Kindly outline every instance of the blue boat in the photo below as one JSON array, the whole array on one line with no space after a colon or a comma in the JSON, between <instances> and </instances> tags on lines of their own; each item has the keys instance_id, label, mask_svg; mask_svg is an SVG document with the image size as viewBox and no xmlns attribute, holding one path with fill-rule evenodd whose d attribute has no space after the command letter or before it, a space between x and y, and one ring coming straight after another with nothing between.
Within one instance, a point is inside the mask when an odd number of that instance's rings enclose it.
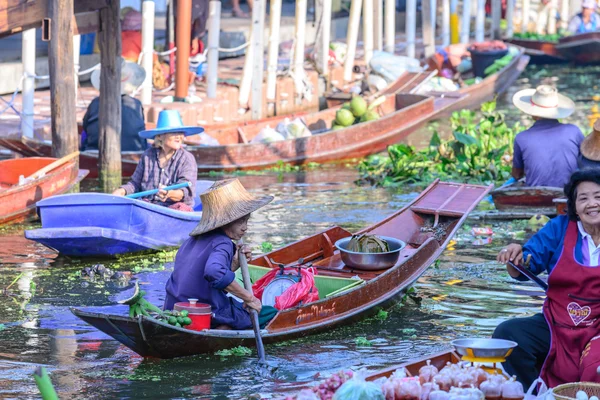
<instances>
[{"instance_id":1,"label":"blue boat","mask_svg":"<svg viewBox=\"0 0 600 400\"><path fill-rule=\"evenodd\" d=\"M121 254L161 249L180 245L199 222L202 216L199 195L195 200L194 212L179 211L140 200L100 193L77 193L50 197L37 203L38 213L42 223L42 229L26 230L25 237L42 244L64 255L79 257L109 257ZM212 185L212 181L196 181L196 194L201 193Z\"/></svg>"}]
</instances>

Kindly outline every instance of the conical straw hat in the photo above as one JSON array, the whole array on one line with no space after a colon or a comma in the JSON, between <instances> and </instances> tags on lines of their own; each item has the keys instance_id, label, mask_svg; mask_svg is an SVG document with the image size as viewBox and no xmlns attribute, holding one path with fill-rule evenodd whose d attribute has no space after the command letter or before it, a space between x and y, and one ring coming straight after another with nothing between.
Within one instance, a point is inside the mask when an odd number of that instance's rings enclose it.
<instances>
[{"instance_id":1,"label":"conical straw hat","mask_svg":"<svg viewBox=\"0 0 600 400\"><path fill-rule=\"evenodd\" d=\"M594 124L593 128L593 132L586 137L581 144L580 149L582 155L586 158L590 160L596 161L600 161L600 120L597 120Z\"/></svg>"},{"instance_id":2,"label":"conical straw hat","mask_svg":"<svg viewBox=\"0 0 600 400\"><path fill-rule=\"evenodd\" d=\"M215 182L206 192L201 194L202 210L202 216L201 220L194 230L190 234L190 236L197 236L228 224L241 218L255 211L269 203L273 200L273 196L255 197L246 190L238 179L229 179Z\"/></svg>"}]
</instances>

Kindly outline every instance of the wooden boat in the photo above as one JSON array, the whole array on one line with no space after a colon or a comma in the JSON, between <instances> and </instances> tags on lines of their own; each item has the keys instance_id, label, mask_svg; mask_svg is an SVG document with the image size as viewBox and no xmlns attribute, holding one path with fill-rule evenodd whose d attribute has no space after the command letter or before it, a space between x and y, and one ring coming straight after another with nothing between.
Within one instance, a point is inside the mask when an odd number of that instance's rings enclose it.
<instances>
[{"instance_id":1,"label":"wooden boat","mask_svg":"<svg viewBox=\"0 0 600 400\"><path fill-rule=\"evenodd\" d=\"M581 64L600 64L600 32L596 31L569 36L561 38L556 46L556 49L561 56L570 61Z\"/></svg>"},{"instance_id":2,"label":"wooden boat","mask_svg":"<svg viewBox=\"0 0 600 400\"><path fill-rule=\"evenodd\" d=\"M461 360L461 356L454 351L446 351L413 360L377 371L367 376L365 380L372 381L385 377L389 377L397 370L401 368L405 368L409 376L419 376L419 369L427 364L428 362L440 370L448 364L458 364Z\"/></svg>"},{"instance_id":3,"label":"wooden boat","mask_svg":"<svg viewBox=\"0 0 600 400\"><path fill-rule=\"evenodd\" d=\"M320 301L280 311L261 333L264 343L274 343L330 330L339 326L346 325L373 314L377 307L388 307L397 302L408 287L416 281L439 256L471 211L492 187L464 184L444 183L436 180L410 204L384 220L361 231L395 237L406 242L407 246L400 253L399 261L391 269L376 271L365 271L349 268L342 263L340 255L333 244L338 240L352 234L339 227L335 227L272 252L251 261L251 279L256 280L274 267L270 260L288 264L304 257L304 262L311 262L317 271L316 279ZM140 355L163 358L171 358L211 352L240 345L255 346L253 330L232 331L216 330L193 331L168 325L149 317L128 318L126 307L121 307L122 315L101 313L97 310L71 309L75 315L122 343ZM363 282L357 283L353 276L358 276Z\"/></svg>"},{"instance_id":4,"label":"wooden boat","mask_svg":"<svg viewBox=\"0 0 600 400\"><path fill-rule=\"evenodd\" d=\"M389 145L399 142L428 121L448 115L452 112L464 108L480 107L481 102L492 99L495 95L507 89L517 78L527 65L529 58L521 52L512 62L496 74L486 78L482 82L453 93L432 93L428 96L394 92L400 88L409 92L425 78L426 74L416 78L408 76L390 86L384 94L387 98L377 109L380 114L380 119L333 131L327 131L339 107L334 107L315 113L307 114L301 117L313 134L309 137L281 141L268 144L260 143L249 143L265 126L273 127L277 125L270 119L216 129L209 133L220 140L221 146L189 146L188 150L195 155L200 172L227 170L262 169L273 167L281 162L299 165L313 162L324 163L362 157L382 151ZM0 138L0 145L28 156L50 152L50 143L21 138L17 140ZM133 172L141 154L137 152L122 152L123 175L128 176ZM97 153L82 152L81 163L88 168L95 166ZM409 79L409 85L403 85L403 79ZM90 177L98 176L95 169Z\"/></svg>"},{"instance_id":5,"label":"wooden boat","mask_svg":"<svg viewBox=\"0 0 600 400\"><path fill-rule=\"evenodd\" d=\"M35 214L37 203L41 200L57 194L65 193L78 183L87 175L88 171L78 169L75 161L70 161L53 169L46 174L29 182L19 185L19 176L27 177L56 161L56 158L44 157L35 157L33 158L12 159L0 161L0 224L11 222L19 222Z\"/></svg>"},{"instance_id":6,"label":"wooden boat","mask_svg":"<svg viewBox=\"0 0 600 400\"><path fill-rule=\"evenodd\" d=\"M555 207L553 200L563 194L563 189L554 187L530 187L518 185L511 185L493 190L491 194L494 203L497 210L501 211L520 212L534 212L538 214L555 214Z\"/></svg>"},{"instance_id":7,"label":"wooden boat","mask_svg":"<svg viewBox=\"0 0 600 400\"><path fill-rule=\"evenodd\" d=\"M562 198L555 198L553 201L556 208L556 215L566 215L567 213L567 200L568 199L560 197Z\"/></svg>"},{"instance_id":8,"label":"wooden boat","mask_svg":"<svg viewBox=\"0 0 600 400\"><path fill-rule=\"evenodd\" d=\"M196 212L182 212L140 200L100 193L79 193L52 197L39 202L37 206L42 225L42 229L26 230L24 237L42 244L64 255L80 257L104 257L150 250L156 250L179 245L188 238L189 234L200 221L202 205L198 196L194 208ZM196 193L200 193L212 185L213 181L197 181L196 186Z\"/></svg>"},{"instance_id":9,"label":"wooden boat","mask_svg":"<svg viewBox=\"0 0 600 400\"><path fill-rule=\"evenodd\" d=\"M554 64L567 62L568 60L561 56L556 48L558 43L549 41L514 38L513 39L507 40L507 42L524 48L525 54L529 56L531 64Z\"/></svg>"}]
</instances>

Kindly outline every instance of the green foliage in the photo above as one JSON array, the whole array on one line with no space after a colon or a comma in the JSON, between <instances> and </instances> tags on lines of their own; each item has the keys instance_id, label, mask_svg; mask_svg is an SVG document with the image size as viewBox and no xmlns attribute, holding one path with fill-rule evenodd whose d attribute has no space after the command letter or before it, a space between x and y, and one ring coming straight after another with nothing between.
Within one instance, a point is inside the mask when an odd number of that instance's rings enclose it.
<instances>
[{"instance_id":1,"label":"green foliage","mask_svg":"<svg viewBox=\"0 0 600 400\"><path fill-rule=\"evenodd\" d=\"M273 246L272 243L266 241L261 243L261 251L264 253L268 253L272 251L273 250Z\"/></svg>"},{"instance_id":2,"label":"green foliage","mask_svg":"<svg viewBox=\"0 0 600 400\"><path fill-rule=\"evenodd\" d=\"M6 329L6 325L2 324L0 324L0 331L2 331Z\"/></svg>"},{"instance_id":3,"label":"green foliage","mask_svg":"<svg viewBox=\"0 0 600 400\"><path fill-rule=\"evenodd\" d=\"M215 351L215 355L222 356L244 356L251 355L252 351L248 348L244 346L239 346L229 349L220 350L216 352Z\"/></svg>"},{"instance_id":4,"label":"green foliage","mask_svg":"<svg viewBox=\"0 0 600 400\"><path fill-rule=\"evenodd\" d=\"M542 41L554 42L558 42L561 36L561 33L553 34L540 34L533 32L525 32L523 33L514 33L513 37L517 39L533 40Z\"/></svg>"},{"instance_id":5,"label":"green foliage","mask_svg":"<svg viewBox=\"0 0 600 400\"><path fill-rule=\"evenodd\" d=\"M380 321L385 321L388 317L389 312L382 309L379 309L377 314L376 314L375 318Z\"/></svg>"},{"instance_id":6,"label":"green foliage","mask_svg":"<svg viewBox=\"0 0 600 400\"><path fill-rule=\"evenodd\" d=\"M409 183L428 182L436 178L474 182L502 182L510 177L514 137L523 129L519 123L510 128L506 123L503 114L496 110L496 101L482 103L480 118L474 111L464 110L453 113L450 119L453 137L443 141L435 129L428 148L418 151L412 146L401 144L388 146L388 157L378 155L372 156L361 162L358 167L361 176L358 182L384 186L396 186Z\"/></svg>"},{"instance_id":7,"label":"green foliage","mask_svg":"<svg viewBox=\"0 0 600 400\"><path fill-rule=\"evenodd\" d=\"M356 338L355 339L355 344L358 346L363 347L367 347L372 346L372 342L365 337L358 337Z\"/></svg>"}]
</instances>

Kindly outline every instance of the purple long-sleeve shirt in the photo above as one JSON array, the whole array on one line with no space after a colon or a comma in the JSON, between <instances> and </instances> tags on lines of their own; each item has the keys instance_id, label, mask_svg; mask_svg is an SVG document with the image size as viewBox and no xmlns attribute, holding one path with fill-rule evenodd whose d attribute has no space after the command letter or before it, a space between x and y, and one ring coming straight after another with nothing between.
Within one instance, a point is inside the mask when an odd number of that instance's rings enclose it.
<instances>
[{"instance_id":1,"label":"purple long-sleeve shirt","mask_svg":"<svg viewBox=\"0 0 600 400\"><path fill-rule=\"evenodd\" d=\"M158 159L160 149L154 147L145 151L142 156L130 181L121 187L125 190L127 194L156 189L161 185L167 186L187 182L192 182L191 186L183 189L184 195L182 202L192 207L194 206L195 185L197 176L197 164L193 155L189 152L182 148L178 149L168 162L165 168L161 168ZM164 206L169 206L173 204L173 201L162 202L153 196L151 200L152 203Z\"/></svg>"},{"instance_id":2,"label":"purple long-sleeve shirt","mask_svg":"<svg viewBox=\"0 0 600 400\"><path fill-rule=\"evenodd\" d=\"M173 272L166 285L166 296L164 306L164 310L172 310L176 302L186 302L191 298L196 298L202 303L210 304L214 315L211 322L211 327L214 328L220 325L227 325L234 329L248 329L252 326L249 314L239 302L227 296L224 289L232 283L235 278L235 274L231 269L232 261L235 249L232 240L219 229L217 229L196 237L191 237L184 242L177 253Z\"/></svg>"}]
</instances>

